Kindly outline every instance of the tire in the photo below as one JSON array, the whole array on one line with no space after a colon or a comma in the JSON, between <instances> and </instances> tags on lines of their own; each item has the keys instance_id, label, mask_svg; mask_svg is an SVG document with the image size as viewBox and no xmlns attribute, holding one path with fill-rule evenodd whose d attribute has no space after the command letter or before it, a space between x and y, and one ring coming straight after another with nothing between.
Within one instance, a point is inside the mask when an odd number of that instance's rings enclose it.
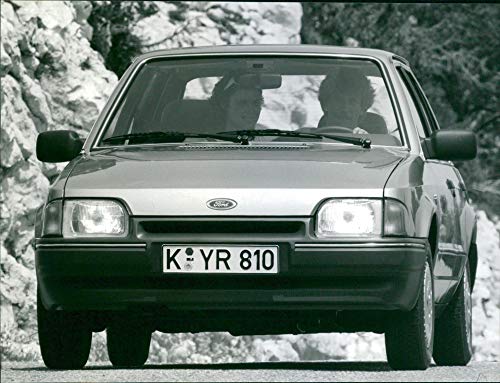
<instances>
[{"instance_id":1,"label":"tire","mask_svg":"<svg viewBox=\"0 0 500 383\"><path fill-rule=\"evenodd\" d=\"M467 261L463 276L456 291L454 296L441 315L436 321L436 329L434 343L434 350L433 357L437 365L444 366L465 366L470 360L472 356L472 304L469 263Z\"/></svg>"},{"instance_id":2,"label":"tire","mask_svg":"<svg viewBox=\"0 0 500 383\"><path fill-rule=\"evenodd\" d=\"M386 330L385 339L387 359L391 368L395 370L424 370L428 368L432 359L435 309L434 311L434 286L431 266L428 258L425 264L424 272L422 274L420 292L415 306L410 312L400 312L394 316L393 321Z\"/></svg>"},{"instance_id":3,"label":"tire","mask_svg":"<svg viewBox=\"0 0 500 383\"><path fill-rule=\"evenodd\" d=\"M139 367L145 364L148 358L151 338L151 332L139 324L127 323L112 323L107 329L107 346L109 358L114 367Z\"/></svg>"},{"instance_id":4,"label":"tire","mask_svg":"<svg viewBox=\"0 0 500 383\"><path fill-rule=\"evenodd\" d=\"M44 308L39 290L37 293L37 314L39 343L43 360L46 366L51 369L79 369L84 367L88 359L90 351L92 338L92 332L83 313L58 311L49 311Z\"/></svg>"}]
</instances>

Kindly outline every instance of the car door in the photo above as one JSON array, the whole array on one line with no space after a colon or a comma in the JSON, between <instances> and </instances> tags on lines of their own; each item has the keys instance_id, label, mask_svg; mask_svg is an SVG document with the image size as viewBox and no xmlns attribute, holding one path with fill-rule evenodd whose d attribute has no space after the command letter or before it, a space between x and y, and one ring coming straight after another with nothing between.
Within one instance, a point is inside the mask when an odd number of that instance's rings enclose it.
<instances>
[{"instance_id":1,"label":"car door","mask_svg":"<svg viewBox=\"0 0 500 383\"><path fill-rule=\"evenodd\" d=\"M425 158L424 190L434 202L437 208L438 220L438 238L434 269L436 303L445 303L450 297L461 276L461 272L466 259L466 247L464 231L466 224L466 215L464 210L467 200L466 190L462 178L452 162ZM410 97L408 101L411 105L421 140L427 138L439 127L431 108L424 94L415 77L407 67L399 66L398 71Z\"/></svg>"}]
</instances>

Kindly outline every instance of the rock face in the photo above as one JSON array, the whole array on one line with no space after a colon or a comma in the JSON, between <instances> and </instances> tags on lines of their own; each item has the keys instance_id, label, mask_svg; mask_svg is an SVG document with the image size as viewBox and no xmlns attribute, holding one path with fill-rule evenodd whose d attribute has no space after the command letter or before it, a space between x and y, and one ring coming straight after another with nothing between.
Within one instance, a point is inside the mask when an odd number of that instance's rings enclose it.
<instances>
[{"instance_id":1,"label":"rock face","mask_svg":"<svg viewBox=\"0 0 500 383\"><path fill-rule=\"evenodd\" d=\"M485 212L479 210L478 214L478 232L477 237L478 261L478 265L475 285L472 297L473 299L473 347L475 351L474 360L500 360L500 248L500 221L494 223L487 218Z\"/></svg>"},{"instance_id":2,"label":"rock face","mask_svg":"<svg viewBox=\"0 0 500 383\"><path fill-rule=\"evenodd\" d=\"M35 149L37 133L57 129L70 129L86 135L117 82L117 77L105 68L101 56L92 49L82 29L87 20L82 20L76 4L65 2L35 2L13 1L1 3L1 130L1 190L0 194L1 210L0 230L1 250L1 270L2 358L17 360L39 358L36 323L36 280L34 270L34 252L31 245L34 234L33 227L36 210L42 205L47 195L50 177L57 173L64 165L46 165L36 160ZM77 2L80 7L90 6L90 2Z\"/></svg>"},{"instance_id":3,"label":"rock face","mask_svg":"<svg viewBox=\"0 0 500 383\"><path fill-rule=\"evenodd\" d=\"M281 44L300 43L300 23L302 12L300 4L271 3L246 3L236 2L232 3L199 1L190 3L188 5L157 2L159 12L152 16L141 20L135 27L135 32L145 43L146 49L156 49L180 47L234 44L254 44L277 43Z\"/></svg>"},{"instance_id":4,"label":"rock face","mask_svg":"<svg viewBox=\"0 0 500 383\"><path fill-rule=\"evenodd\" d=\"M1 3L1 58L0 62L1 90L1 213L0 227L2 360L40 360L36 323L36 280L34 272L34 252L32 247L34 215L46 197L50 178L65 166L41 164L34 154L37 134L46 130L71 129L86 135L117 82L117 77L105 68L102 57L89 46L92 30L87 21L93 5L87 1L63 2L37 2L11 1ZM302 12L300 4L199 2L166 3L158 1L159 12L139 22L135 27L135 33L149 49L201 45L263 43L298 43ZM329 334L252 337L233 337L226 333L200 334L167 334L154 333L149 361L157 363L191 362L196 363L326 359L385 360L383 336L374 334ZM500 249L497 227L480 212L479 219L478 248L480 260L474 298L474 314L475 358L479 360L498 360L500 353L498 349ZM97 333L94 338L91 360L107 360L104 333ZM286 119L302 123L308 118L299 107Z\"/></svg>"}]
</instances>

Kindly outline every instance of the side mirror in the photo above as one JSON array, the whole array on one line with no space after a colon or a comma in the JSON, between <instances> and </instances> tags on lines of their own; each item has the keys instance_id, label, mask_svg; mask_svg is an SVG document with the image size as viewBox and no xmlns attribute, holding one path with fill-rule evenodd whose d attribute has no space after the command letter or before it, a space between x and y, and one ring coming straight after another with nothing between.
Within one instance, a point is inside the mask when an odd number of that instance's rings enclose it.
<instances>
[{"instance_id":1,"label":"side mirror","mask_svg":"<svg viewBox=\"0 0 500 383\"><path fill-rule=\"evenodd\" d=\"M476 135L470 131L460 130L440 130L432 133L431 136L423 140L422 145L424 149L426 157L429 159L435 159L449 161L460 161L471 160L475 158L477 153Z\"/></svg>"},{"instance_id":2,"label":"side mirror","mask_svg":"<svg viewBox=\"0 0 500 383\"><path fill-rule=\"evenodd\" d=\"M36 153L38 160L45 162L49 162L53 163L70 161L78 155L83 146L83 141L81 140L76 132L68 130L57 130L55 131L49 131L40 133L37 138L36 149Z\"/></svg>"}]
</instances>

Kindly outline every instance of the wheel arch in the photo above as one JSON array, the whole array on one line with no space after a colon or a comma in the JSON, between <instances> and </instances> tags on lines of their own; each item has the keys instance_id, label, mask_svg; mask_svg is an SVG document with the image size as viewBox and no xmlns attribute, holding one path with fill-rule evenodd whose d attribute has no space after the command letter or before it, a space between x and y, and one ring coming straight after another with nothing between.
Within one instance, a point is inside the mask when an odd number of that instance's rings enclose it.
<instances>
[{"instance_id":1,"label":"wheel arch","mask_svg":"<svg viewBox=\"0 0 500 383\"><path fill-rule=\"evenodd\" d=\"M431 248L432 266L434 266L436 260L438 245L439 235L439 231L438 220L437 216L434 211L431 217L428 231L428 235L427 237L429 241L429 244Z\"/></svg>"},{"instance_id":2,"label":"wheel arch","mask_svg":"<svg viewBox=\"0 0 500 383\"><path fill-rule=\"evenodd\" d=\"M471 289L475 288L474 287L476 276L478 264L478 258L476 241L477 235L477 222L475 222L473 228L468 254L469 267L470 273Z\"/></svg>"}]
</instances>

